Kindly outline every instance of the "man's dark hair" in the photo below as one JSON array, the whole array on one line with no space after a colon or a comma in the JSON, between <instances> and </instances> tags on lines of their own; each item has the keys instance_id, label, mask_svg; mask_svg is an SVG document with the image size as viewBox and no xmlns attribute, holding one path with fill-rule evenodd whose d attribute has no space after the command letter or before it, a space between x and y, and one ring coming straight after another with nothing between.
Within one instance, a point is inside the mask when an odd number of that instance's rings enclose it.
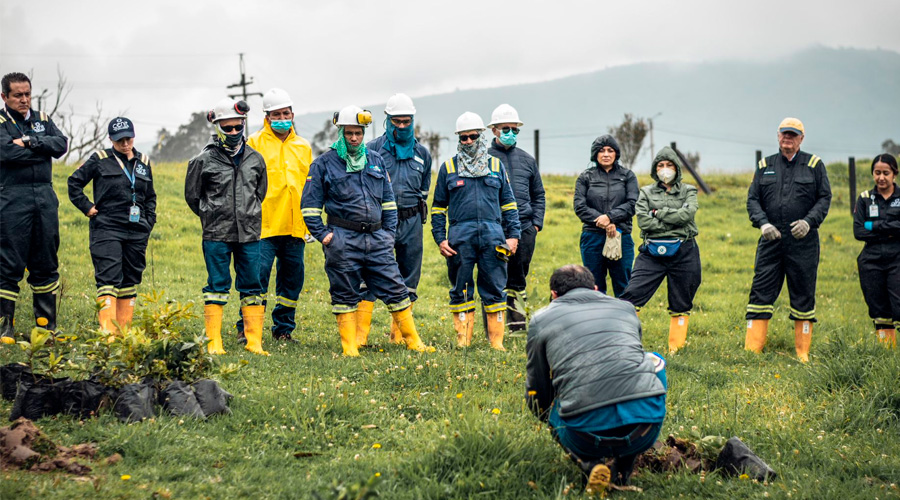
<instances>
[{"instance_id":1,"label":"man's dark hair","mask_svg":"<svg viewBox=\"0 0 900 500\"><path fill-rule=\"evenodd\" d=\"M2 93L8 96L11 91L11 83L28 83L31 88L31 82L28 76L22 73L14 72L6 74L2 78L2 82L0 82L0 86L2 86Z\"/></svg>"},{"instance_id":2,"label":"man's dark hair","mask_svg":"<svg viewBox=\"0 0 900 500\"><path fill-rule=\"evenodd\" d=\"M569 264L558 269L551 275L550 282L550 290L556 292L557 296L561 296L573 289L580 288L585 288L593 290L595 285L595 279L591 271L583 266L575 264Z\"/></svg>"}]
</instances>

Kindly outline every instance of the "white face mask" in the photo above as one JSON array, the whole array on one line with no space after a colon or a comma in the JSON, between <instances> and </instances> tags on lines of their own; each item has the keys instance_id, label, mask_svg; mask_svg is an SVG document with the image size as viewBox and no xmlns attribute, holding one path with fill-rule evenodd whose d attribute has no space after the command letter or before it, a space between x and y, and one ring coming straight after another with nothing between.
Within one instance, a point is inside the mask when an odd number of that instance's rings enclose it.
<instances>
[{"instance_id":1,"label":"white face mask","mask_svg":"<svg viewBox=\"0 0 900 500\"><path fill-rule=\"evenodd\" d=\"M671 168L663 168L657 172L659 179L664 183L668 184L672 182L676 177L676 173L675 169Z\"/></svg>"}]
</instances>

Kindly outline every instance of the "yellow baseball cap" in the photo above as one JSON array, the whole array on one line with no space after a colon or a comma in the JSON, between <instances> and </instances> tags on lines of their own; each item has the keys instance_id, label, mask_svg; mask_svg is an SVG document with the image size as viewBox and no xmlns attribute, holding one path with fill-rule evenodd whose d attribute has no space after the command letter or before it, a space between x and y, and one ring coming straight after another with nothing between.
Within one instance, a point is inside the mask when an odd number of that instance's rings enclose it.
<instances>
[{"instance_id":1,"label":"yellow baseball cap","mask_svg":"<svg viewBox=\"0 0 900 500\"><path fill-rule=\"evenodd\" d=\"M793 132L799 135L804 135L804 128L803 124L798 118L788 117L783 119L779 126L778 131L782 133L787 132Z\"/></svg>"}]
</instances>

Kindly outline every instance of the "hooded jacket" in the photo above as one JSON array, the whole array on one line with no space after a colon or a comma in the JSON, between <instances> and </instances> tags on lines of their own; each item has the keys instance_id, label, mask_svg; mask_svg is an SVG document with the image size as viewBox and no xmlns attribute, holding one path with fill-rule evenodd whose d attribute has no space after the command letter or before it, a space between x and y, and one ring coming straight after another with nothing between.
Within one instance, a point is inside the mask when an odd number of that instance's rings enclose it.
<instances>
[{"instance_id":1,"label":"hooded jacket","mask_svg":"<svg viewBox=\"0 0 900 500\"><path fill-rule=\"evenodd\" d=\"M189 161L185 183L185 200L193 212L200 217L204 241L214 241L234 243L248 243L260 240L262 220L262 203L266 195L267 187L266 165L263 156L245 144L242 158L236 166L231 157L211 141L200 154Z\"/></svg>"},{"instance_id":2,"label":"hooded jacket","mask_svg":"<svg viewBox=\"0 0 900 500\"><path fill-rule=\"evenodd\" d=\"M261 239L276 236L290 236L302 239L309 232L301 212L301 197L312 160L311 147L307 140L297 135L292 127L287 138L283 141L276 136L267 120L262 129L251 135L247 141L248 145L262 155L265 161L268 185L265 197L262 203L262 222Z\"/></svg>"},{"instance_id":3,"label":"hooded jacket","mask_svg":"<svg viewBox=\"0 0 900 500\"><path fill-rule=\"evenodd\" d=\"M516 201L520 224L523 230L531 225L542 229L545 211L545 193L540 172L535 157L514 145L507 149L498 143L496 138L492 141L488 152L492 156L499 158L507 170L510 182Z\"/></svg>"},{"instance_id":4,"label":"hooded jacket","mask_svg":"<svg viewBox=\"0 0 900 500\"><path fill-rule=\"evenodd\" d=\"M685 240L695 237L699 232L694 218L698 208L697 189L692 185L682 183L683 166L676 152L667 145L657 154L652 163L650 174L655 183L641 188L636 207L637 220L642 239L652 238L656 239L673 238ZM659 180L656 169L657 164L664 160L668 160L675 164L676 176L671 187L667 192L664 184Z\"/></svg>"},{"instance_id":5,"label":"hooded jacket","mask_svg":"<svg viewBox=\"0 0 900 500\"><path fill-rule=\"evenodd\" d=\"M642 398L665 394L666 390L655 372L655 364L651 355L643 351L641 325L631 304L588 288L576 288L557 298L533 316L528 331L526 350L527 354L526 399L532 411L540 417L545 417L554 399L558 402L560 416L566 418L579 415L601 407Z\"/></svg>"},{"instance_id":6,"label":"hooded jacket","mask_svg":"<svg viewBox=\"0 0 900 500\"><path fill-rule=\"evenodd\" d=\"M621 165L620 161L621 153L618 143L610 134L596 138L591 147L591 161L587 169L581 173L576 182L573 204L576 214L583 223L583 231L604 232L604 229L596 227L594 220L605 213L623 234L630 234L632 230L632 221L635 211L635 204L638 198L638 183L635 174ZM605 146L611 147L616 153L616 160L609 172L604 171L596 161L597 153Z\"/></svg>"}]
</instances>

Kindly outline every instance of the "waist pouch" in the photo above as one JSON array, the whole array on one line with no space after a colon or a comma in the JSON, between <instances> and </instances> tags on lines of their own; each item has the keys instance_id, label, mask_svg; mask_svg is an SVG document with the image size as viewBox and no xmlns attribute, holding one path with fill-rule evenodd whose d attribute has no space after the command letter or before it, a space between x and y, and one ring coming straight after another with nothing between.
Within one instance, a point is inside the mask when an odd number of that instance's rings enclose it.
<instances>
[{"instance_id":1,"label":"waist pouch","mask_svg":"<svg viewBox=\"0 0 900 500\"><path fill-rule=\"evenodd\" d=\"M678 251L683 241L679 239L646 239L643 245L644 249L649 255L660 258L672 258Z\"/></svg>"}]
</instances>

